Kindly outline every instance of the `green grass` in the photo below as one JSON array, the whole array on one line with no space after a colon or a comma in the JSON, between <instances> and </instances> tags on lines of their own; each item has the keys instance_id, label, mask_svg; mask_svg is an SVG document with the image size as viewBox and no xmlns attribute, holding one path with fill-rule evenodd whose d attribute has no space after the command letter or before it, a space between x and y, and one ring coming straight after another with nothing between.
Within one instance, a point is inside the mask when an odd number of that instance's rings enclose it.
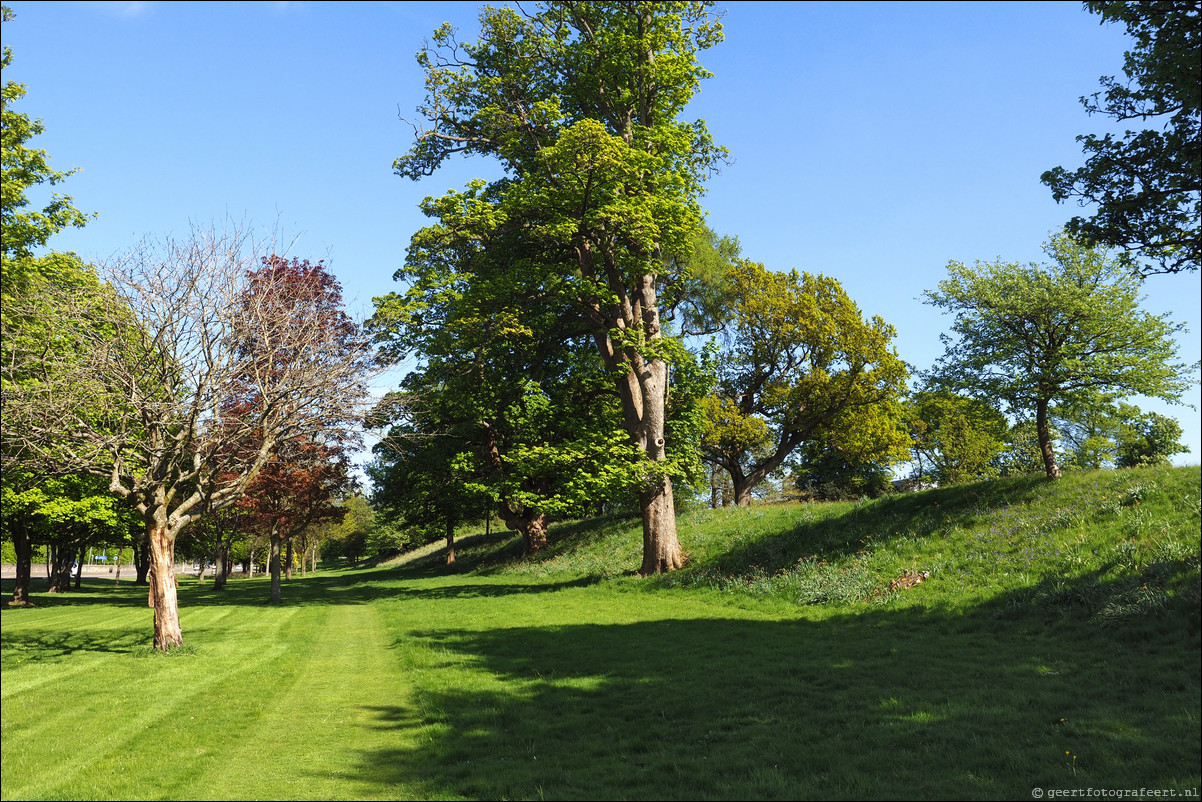
<instances>
[{"instance_id":1,"label":"green grass","mask_svg":"<svg viewBox=\"0 0 1202 802\"><path fill-rule=\"evenodd\" d=\"M284 606L265 605L266 582L242 579L220 594L186 579L180 587L186 650L163 657L146 648L152 619L142 590L97 582L62 597L34 594L38 608L2 612L3 799L746 798L1031 798L1031 788L1157 788L1196 793L1200 783L1199 470L1167 469L1069 475L1064 481L1008 480L852 504L801 505L698 512L680 516L680 535L691 560L684 571L659 580L636 579L640 539L637 520L597 519L555 529L548 552L521 562L517 539L501 534L461 539L457 566L445 567L438 551L373 570L324 571L286 585ZM905 570L930 570L929 582L892 593L887 583Z\"/></svg>"}]
</instances>

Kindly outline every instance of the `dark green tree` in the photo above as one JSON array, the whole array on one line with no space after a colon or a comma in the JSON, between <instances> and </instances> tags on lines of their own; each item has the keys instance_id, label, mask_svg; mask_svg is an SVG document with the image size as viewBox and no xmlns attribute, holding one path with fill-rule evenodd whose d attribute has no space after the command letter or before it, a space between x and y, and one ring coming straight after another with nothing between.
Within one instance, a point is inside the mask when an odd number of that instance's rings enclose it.
<instances>
[{"instance_id":1,"label":"dark green tree","mask_svg":"<svg viewBox=\"0 0 1202 802\"><path fill-rule=\"evenodd\" d=\"M1159 0L1155 2L1086 2L1085 7L1104 21L1123 23L1135 44L1125 55L1125 80L1101 77L1103 91L1081 99L1089 115L1100 113L1126 125L1137 123L1141 130L1129 130L1122 136L1079 135L1086 157L1085 165L1072 171L1059 166L1041 175L1058 203L1074 197L1083 205L1097 205L1093 216L1072 218L1067 225L1068 232L1091 244L1122 248L1140 254L1154 264L1140 268L1145 272L1197 271L1202 255L1202 12L1196 0Z\"/></svg>"}]
</instances>

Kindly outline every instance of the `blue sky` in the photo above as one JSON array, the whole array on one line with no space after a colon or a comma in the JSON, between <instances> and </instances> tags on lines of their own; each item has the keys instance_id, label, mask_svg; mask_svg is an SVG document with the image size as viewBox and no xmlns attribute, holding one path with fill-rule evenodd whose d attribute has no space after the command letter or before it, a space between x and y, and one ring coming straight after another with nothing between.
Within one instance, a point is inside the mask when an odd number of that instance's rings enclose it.
<instances>
[{"instance_id":1,"label":"blue sky","mask_svg":"<svg viewBox=\"0 0 1202 802\"><path fill-rule=\"evenodd\" d=\"M1083 163L1076 135L1108 130L1106 119L1087 117L1077 98L1097 91L1099 75L1119 75L1128 40L1120 27L1102 25L1076 2L926 3L734 3L725 4L725 42L701 56L713 75L685 114L706 120L716 141L730 149L733 161L711 180L703 202L714 230L739 237L745 255L774 269L796 268L835 276L866 314L878 314L897 327L900 356L923 370L935 361L948 320L919 299L945 275L948 261L1042 261L1041 243L1077 209L1056 204L1038 177L1046 169ZM414 55L441 21L457 24L464 39L475 37L476 2L258 2L252 3L10 2L18 19L4 25L3 41L15 54L5 78L28 86L18 109L43 120L46 131L34 144L47 150L56 169L80 168L60 189L98 217L85 228L61 233L50 244L98 261L130 247L142 236L159 236L231 217L300 237L292 254L328 262L358 315L371 314L371 298L392 290L410 235L425 223L416 206L422 198L497 172L486 160L461 160L418 184L392 175L391 164L412 142L412 129L398 118L412 115L424 92ZM1179 353L1187 363L1199 360L1200 280L1195 274L1149 278L1145 308L1186 324ZM1181 420L1191 452L1176 461L1195 465L1202 457L1198 410L1139 402ZM1199 407L1197 386L1186 400Z\"/></svg>"}]
</instances>

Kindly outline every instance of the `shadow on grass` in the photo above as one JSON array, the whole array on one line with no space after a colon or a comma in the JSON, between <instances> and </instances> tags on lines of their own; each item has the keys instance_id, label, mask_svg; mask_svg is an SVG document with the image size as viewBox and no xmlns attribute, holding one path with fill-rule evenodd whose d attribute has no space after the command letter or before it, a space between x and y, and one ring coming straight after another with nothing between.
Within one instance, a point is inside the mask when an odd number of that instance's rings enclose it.
<instances>
[{"instance_id":1,"label":"shadow on grass","mask_svg":"<svg viewBox=\"0 0 1202 802\"><path fill-rule=\"evenodd\" d=\"M282 582L282 600L278 606L339 605L361 605L388 598L421 599L496 597L514 594L536 594L596 584L600 579L591 577L562 581L550 580L519 583L455 583L447 586L415 587L401 581L415 576L430 577L431 572L414 572L406 566L324 571ZM233 579L221 590L215 590L211 579L203 582L181 575L178 590L181 610L217 606L271 606L269 578ZM114 588L110 580L85 579L81 590L53 594L36 591L30 594L34 605L30 610L70 606L101 605L123 607L147 607L147 586L122 585ZM1 590L11 597L13 582L6 579Z\"/></svg>"},{"instance_id":2,"label":"shadow on grass","mask_svg":"<svg viewBox=\"0 0 1202 802\"><path fill-rule=\"evenodd\" d=\"M1180 617L1105 630L1094 622L1032 610L1016 617L1011 608L1026 601L1003 598L973 610L869 609L818 620L767 621L723 619L664 620L622 625L534 626L492 630L445 629L410 632L397 646L459 656L442 662L455 677L423 670L409 705L369 707L378 728L397 732L398 747L359 753L357 773L365 797L400 787L439 798L675 799L780 798L1030 798L1033 787L1196 787L1198 782L1200 667L1197 637Z\"/></svg>"}]
</instances>

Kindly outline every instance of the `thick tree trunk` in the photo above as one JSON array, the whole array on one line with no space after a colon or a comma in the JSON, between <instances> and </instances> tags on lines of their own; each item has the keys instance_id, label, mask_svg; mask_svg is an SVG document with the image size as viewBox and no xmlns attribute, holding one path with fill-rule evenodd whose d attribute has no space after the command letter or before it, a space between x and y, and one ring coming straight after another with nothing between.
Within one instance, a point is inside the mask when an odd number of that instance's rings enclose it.
<instances>
[{"instance_id":1,"label":"thick tree trunk","mask_svg":"<svg viewBox=\"0 0 1202 802\"><path fill-rule=\"evenodd\" d=\"M16 577L13 595L7 605L17 607L26 607L33 606L29 598L32 567L32 540L26 516L19 513L12 516L13 538L16 555Z\"/></svg>"},{"instance_id":2,"label":"thick tree trunk","mask_svg":"<svg viewBox=\"0 0 1202 802\"><path fill-rule=\"evenodd\" d=\"M749 477L739 477L733 482L734 496L734 501L737 506L750 506L752 498L752 494L755 484Z\"/></svg>"},{"instance_id":3,"label":"thick tree trunk","mask_svg":"<svg viewBox=\"0 0 1202 802\"><path fill-rule=\"evenodd\" d=\"M1051 435L1051 430L1048 413L1049 403L1048 399L1039 399L1037 403L1036 412L1037 435L1044 464L1046 476L1051 479L1061 478L1061 470L1057 462Z\"/></svg>"},{"instance_id":4,"label":"thick tree trunk","mask_svg":"<svg viewBox=\"0 0 1202 802\"><path fill-rule=\"evenodd\" d=\"M529 511L515 512L504 501L498 504L498 513L508 529L519 532L523 537L523 556L529 555L547 546L547 522L544 514Z\"/></svg>"},{"instance_id":5,"label":"thick tree trunk","mask_svg":"<svg viewBox=\"0 0 1202 802\"><path fill-rule=\"evenodd\" d=\"M181 646L183 642L178 609L178 599L172 543L163 524L148 523L148 532L150 564L149 580L150 584L150 602L154 610L154 647L162 652Z\"/></svg>"},{"instance_id":6,"label":"thick tree trunk","mask_svg":"<svg viewBox=\"0 0 1202 802\"><path fill-rule=\"evenodd\" d=\"M52 547L51 565L48 577L49 588L48 592L53 593L69 592L71 584L71 572L74 553L73 549L63 546Z\"/></svg>"},{"instance_id":7,"label":"thick tree trunk","mask_svg":"<svg viewBox=\"0 0 1202 802\"><path fill-rule=\"evenodd\" d=\"M269 565L271 577L270 602L275 603L282 602L281 589L281 539L275 531L272 531L270 541L270 554Z\"/></svg>"},{"instance_id":8,"label":"thick tree trunk","mask_svg":"<svg viewBox=\"0 0 1202 802\"><path fill-rule=\"evenodd\" d=\"M669 478L665 478L640 493L640 504L642 513L644 541L642 566L639 573L643 576L664 573L680 568L684 565L683 553L677 537L672 486Z\"/></svg>"}]
</instances>

